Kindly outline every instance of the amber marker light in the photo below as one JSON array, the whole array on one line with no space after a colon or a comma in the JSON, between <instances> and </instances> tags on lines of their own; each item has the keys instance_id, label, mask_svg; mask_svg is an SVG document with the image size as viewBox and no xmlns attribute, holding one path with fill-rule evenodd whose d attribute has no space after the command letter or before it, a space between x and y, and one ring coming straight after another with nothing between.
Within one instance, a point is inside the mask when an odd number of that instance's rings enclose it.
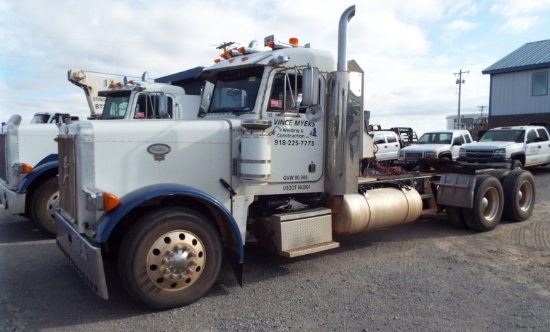
<instances>
[{"instance_id":1,"label":"amber marker light","mask_svg":"<svg viewBox=\"0 0 550 332\"><path fill-rule=\"evenodd\" d=\"M118 206L119 204L119 198L114 195L110 193L104 192L103 195L103 199L104 211L108 211L112 210Z\"/></svg>"},{"instance_id":2,"label":"amber marker light","mask_svg":"<svg viewBox=\"0 0 550 332\"><path fill-rule=\"evenodd\" d=\"M274 43L273 41L268 41L266 46L267 46L273 49L275 44Z\"/></svg>"},{"instance_id":3,"label":"amber marker light","mask_svg":"<svg viewBox=\"0 0 550 332\"><path fill-rule=\"evenodd\" d=\"M216 59L215 58L214 63L219 63L221 60L220 59Z\"/></svg>"},{"instance_id":4,"label":"amber marker light","mask_svg":"<svg viewBox=\"0 0 550 332\"><path fill-rule=\"evenodd\" d=\"M298 38L293 38L295 37L289 39L289 44L293 46L294 47L298 47Z\"/></svg>"},{"instance_id":5,"label":"amber marker light","mask_svg":"<svg viewBox=\"0 0 550 332\"><path fill-rule=\"evenodd\" d=\"M30 164L22 163L21 166L21 174L25 174L29 173L32 169L32 166L28 165Z\"/></svg>"}]
</instances>

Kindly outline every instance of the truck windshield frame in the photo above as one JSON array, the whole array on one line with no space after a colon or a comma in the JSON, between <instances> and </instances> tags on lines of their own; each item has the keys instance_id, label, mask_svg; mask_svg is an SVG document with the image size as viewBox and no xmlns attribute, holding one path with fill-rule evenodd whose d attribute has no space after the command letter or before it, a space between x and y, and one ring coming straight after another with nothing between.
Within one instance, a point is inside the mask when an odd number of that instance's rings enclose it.
<instances>
[{"instance_id":1,"label":"truck windshield frame","mask_svg":"<svg viewBox=\"0 0 550 332\"><path fill-rule=\"evenodd\" d=\"M254 110L259 89L263 75L264 67L258 66L256 67L235 69L218 73L209 107L208 113L233 112L231 113L251 112Z\"/></svg>"},{"instance_id":2,"label":"truck windshield frame","mask_svg":"<svg viewBox=\"0 0 550 332\"><path fill-rule=\"evenodd\" d=\"M124 119L129 106L131 91L122 91L118 92L115 92L107 95L106 98L104 108L101 117L102 120Z\"/></svg>"}]
</instances>

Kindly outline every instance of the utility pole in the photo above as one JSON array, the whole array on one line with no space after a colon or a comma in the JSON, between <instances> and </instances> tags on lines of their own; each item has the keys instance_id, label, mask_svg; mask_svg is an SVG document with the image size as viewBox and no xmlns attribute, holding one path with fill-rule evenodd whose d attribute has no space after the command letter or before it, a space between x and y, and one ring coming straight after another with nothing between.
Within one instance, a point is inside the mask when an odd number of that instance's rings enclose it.
<instances>
[{"instance_id":1,"label":"utility pole","mask_svg":"<svg viewBox=\"0 0 550 332\"><path fill-rule=\"evenodd\" d=\"M479 109L480 107L480 116L482 119L483 115L483 109L488 106L478 106Z\"/></svg>"},{"instance_id":2,"label":"utility pole","mask_svg":"<svg viewBox=\"0 0 550 332\"><path fill-rule=\"evenodd\" d=\"M461 85L465 83L465 80L462 79L462 75L464 74L468 74L470 72L468 71L462 71L462 69L460 69L459 73L454 73L454 75L458 75L458 78L455 83L459 85L458 103L458 107L457 128L455 129L461 129L460 109L461 95Z\"/></svg>"}]
</instances>

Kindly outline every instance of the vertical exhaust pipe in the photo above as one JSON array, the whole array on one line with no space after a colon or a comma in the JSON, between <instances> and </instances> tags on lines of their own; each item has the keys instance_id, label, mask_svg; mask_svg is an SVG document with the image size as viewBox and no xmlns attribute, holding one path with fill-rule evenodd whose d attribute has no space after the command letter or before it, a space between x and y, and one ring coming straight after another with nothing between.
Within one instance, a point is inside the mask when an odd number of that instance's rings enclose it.
<instances>
[{"instance_id":1,"label":"vertical exhaust pipe","mask_svg":"<svg viewBox=\"0 0 550 332\"><path fill-rule=\"evenodd\" d=\"M338 39L338 56L337 69L339 72L343 72L347 70L347 30L349 21L354 17L355 13L355 5L352 5L344 11L341 17L339 22Z\"/></svg>"},{"instance_id":2,"label":"vertical exhaust pipe","mask_svg":"<svg viewBox=\"0 0 550 332\"><path fill-rule=\"evenodd\" d=\"M359 152L361 137L361 113L350 99L350 74L347 70L347 29L349 20L355 15L355 6L351 6L342 13L339 23L337 72L330 75L328 86L330 94L327 116L327 138L325 191L333 195L344 195L357 193L358 188L359 164Z\"/></svg>"}]
</instances>

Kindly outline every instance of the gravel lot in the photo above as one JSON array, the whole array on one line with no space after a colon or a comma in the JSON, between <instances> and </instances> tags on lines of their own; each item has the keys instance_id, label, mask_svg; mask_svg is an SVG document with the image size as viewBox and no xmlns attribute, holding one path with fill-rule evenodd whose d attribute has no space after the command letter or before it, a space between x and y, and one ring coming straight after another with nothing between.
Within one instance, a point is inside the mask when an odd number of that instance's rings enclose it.
<instances>
[{"instance_id":1,"label":"gravel lot","mask_svg":"<svg viewBox=\"0 0 550 332\"><path fill-rule=\"evenodd\" d=\"M386 331L409 330L432 331L486 331L549 330L550 321L550 167L533 169L537 187L537 202L534 214L529 220L521 223L504 222L491 232L479 233L454 228L447 223L445 214L427 217L410 224L336 239L341 245L339 249L292 259L276 256L252 245L247 247L245 255L245 287L239 287L229 266L224 266L218 282L206 296L190 306L163 312L150 312L135 304L124 292L116 274L108 274L111 300L105 301L95 296L80 279L56 247L54 240L47 239L26 220L0 212L0 331L40 330L45 331L237 331Z\"/></svg>"}]
</instances>

